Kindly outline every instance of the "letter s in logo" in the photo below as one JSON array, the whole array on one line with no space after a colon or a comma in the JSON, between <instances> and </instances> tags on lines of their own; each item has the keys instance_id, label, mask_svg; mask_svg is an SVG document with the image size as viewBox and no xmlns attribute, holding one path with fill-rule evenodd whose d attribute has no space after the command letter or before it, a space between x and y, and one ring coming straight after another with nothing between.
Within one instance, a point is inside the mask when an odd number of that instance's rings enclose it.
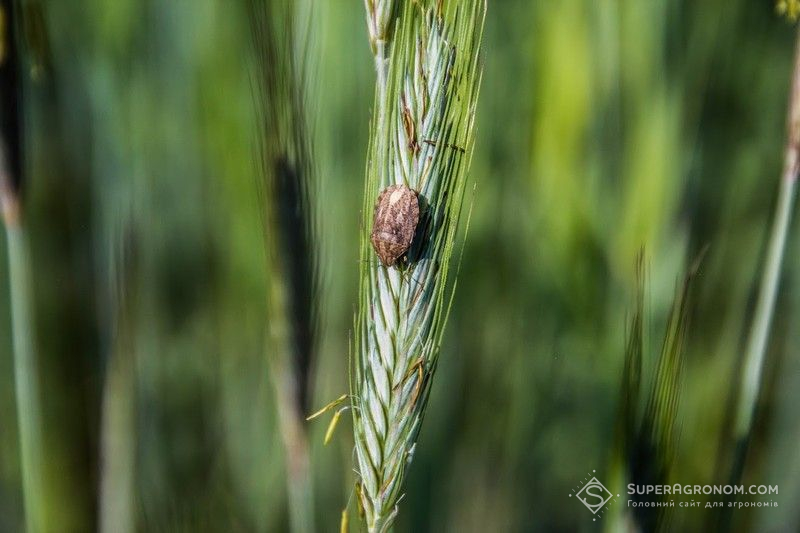
<instances>
[{"instance_id":1,"label":"letter s in logo","mask_svg":"<svg viewBox=\"0 0 800 533\"><path fill-rule=\"evenodd\" d=\"M605 505L613 496L607 488L594 477L590 481L586 483L576 495L587 508L595 514L602 509Z\"/></svg>"}]
</instances>

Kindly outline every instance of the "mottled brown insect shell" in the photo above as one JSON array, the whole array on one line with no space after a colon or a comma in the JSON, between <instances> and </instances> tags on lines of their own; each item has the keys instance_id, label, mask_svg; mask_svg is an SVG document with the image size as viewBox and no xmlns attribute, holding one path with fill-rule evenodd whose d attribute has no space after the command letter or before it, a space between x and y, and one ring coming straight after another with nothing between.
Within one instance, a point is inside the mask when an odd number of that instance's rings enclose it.
<instances>
[{"instance_id":1,"label":"mottled brown insect shell","mask_svg":"<svg viewBox=\"0 0 800 533\"><path fill-rule=\"evenodd\" d=\"M379 195L375 207L372 231L370 240L377 255L385 266L391 266L408 251L413 239L419 219L419 205L417 193L404 185L391 185L383 190Z\"/></svg>"}]
</instances>

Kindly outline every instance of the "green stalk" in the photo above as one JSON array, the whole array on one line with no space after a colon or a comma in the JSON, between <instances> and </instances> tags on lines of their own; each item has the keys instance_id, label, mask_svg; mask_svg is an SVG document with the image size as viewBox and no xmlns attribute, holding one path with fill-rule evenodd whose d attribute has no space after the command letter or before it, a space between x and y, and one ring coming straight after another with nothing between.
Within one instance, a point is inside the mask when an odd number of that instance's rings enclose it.
<instances>
[{"instance_id":1,"label":"green stalk","mask_svg":"<svg viewBox=\"0 0 800 533\"><path fill-rule=\"evenodd\" d=\"M735 439L740 441L748 437L751 430L753 417L759 393L766 349L780 278L781 268L790 226L800 162L800 33L796 46L787 122L788 132L784 163L776 210L759 291L758 299L746 347L735 424ZM740 477L741 471L735 477Z\"/></svg>"},{"instance_id":2,"label":"green stalk","mask_svg":"<svg viewBox=\"0 0 800 533\"><path fill-rule=\"evenodd\" d=\"M124 353L122 348L111 356L103 399L102 436L101 447L103 470L100 491L100 531L104 533L129 533L134 531L135 515L133 507L135 480L135 413L134 409L135 393L135 377L132 358L133 353Z\"/></svg>"},{"instance_id":3,"label":"green stalk","mask_svg":"<svg viewBox=\"0 0 800 533\"><path fill-rule=\"evenodd\" d=\"M9 267L9 288L11 305L15 387L21 462L21 470L26 524L28 532L39 532L44 530L45 518L43 471L42 412L40 400L38 368L35 348L29 254L26 234L19 219L17 197L6 190L2 200L6 230Z\"/></svg>"},{"instance_id":4,"label":"green stalk","mask_svg":"<svg viewBox=\"0 0 800 533\"><path fill-rule=\"evenodd\" d=\"M12 329L13 360L24 512L27 531L37 533L46 530L46 499L43 469L43 430L39 375L35 342L31 264L27 237L22 220L20 197L22 166L22 105L18 40L18 22L15 2L3 1L0 5L0 14L5 20L0 45L4 50L0 65L0 175L0 211L6 230Z\"/></svg>"},{"instance_id":5,"label":"green stalk","mask_svg":"<svg viewBox=\"0 0 800 533\"><path fill-rule=\"evenodd\" d=\"M738 391L738 397L734 397L735 405L732 441L732 458L728 473L728 484L735 485L740 483L743 473L752 434L753 419L760 391L766 348L779 285L781 268L790 225L800 161L800 33L798 33L787 115L787 139L777 204L759 290L759 294L745 350ZM732 516L731 506L724 506L720 513L716 527L726 530L730 527Z\"/></svg>"},{"instance_id":6,"label":"green stalk","mask_svg":"<svg viewBox=\"0 0 800 533\"><path fill-rule=\"evenodd\" d=\"M134 292L128 277L120 276L119 286L114 301L115 314L113 325L114 334L102 400L100 453L102 463L99 500L99 531L103 533L132 533L137 525L133 503L135 499L136 416L135 406L136 394L135 350L133 331L132 314L126 292ZM124 258L115 269L119 272L124 272L126 263Z\"/></svg>"}]
</instances>

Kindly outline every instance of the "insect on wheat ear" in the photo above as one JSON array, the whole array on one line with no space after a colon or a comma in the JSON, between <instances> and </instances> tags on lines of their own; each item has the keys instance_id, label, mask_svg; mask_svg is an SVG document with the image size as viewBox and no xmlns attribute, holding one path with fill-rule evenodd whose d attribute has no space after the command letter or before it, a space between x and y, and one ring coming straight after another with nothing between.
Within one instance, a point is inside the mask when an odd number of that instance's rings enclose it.
<instances>
[{"instance_id":1,"label":"insect on wheat ear","mask_svg":"<svg viewBox=\"0 0 800 533\"><path fill-rule=\"evenodd\" d=\"M379 195L375 206L373 224L370 239L374 249L384 266L392 266L409 250L415 235L420 215L419 199L417 192L404 185L391 185L383 190Z\"/></svg>"}]
</instances>

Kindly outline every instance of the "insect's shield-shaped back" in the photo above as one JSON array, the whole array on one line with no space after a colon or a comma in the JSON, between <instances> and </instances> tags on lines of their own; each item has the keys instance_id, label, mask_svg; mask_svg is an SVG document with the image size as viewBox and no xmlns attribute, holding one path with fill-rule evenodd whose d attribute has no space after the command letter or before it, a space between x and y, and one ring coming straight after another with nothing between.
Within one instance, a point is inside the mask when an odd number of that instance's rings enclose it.
<instances>
[{"instance_id":1,"label":"insect's shield-shaped back","mask_svg":"<svg viewBox=\"0 0 800 533\"><path fill-rule=\"evenodd\" d=\"M393 185L384 189L379 195L375 207L372 231L370 240L377 255L385 266L392 266L408 251L413 241L419 219L419 203L417 193L404 185Z\"/></svg>"}]
</instances>

